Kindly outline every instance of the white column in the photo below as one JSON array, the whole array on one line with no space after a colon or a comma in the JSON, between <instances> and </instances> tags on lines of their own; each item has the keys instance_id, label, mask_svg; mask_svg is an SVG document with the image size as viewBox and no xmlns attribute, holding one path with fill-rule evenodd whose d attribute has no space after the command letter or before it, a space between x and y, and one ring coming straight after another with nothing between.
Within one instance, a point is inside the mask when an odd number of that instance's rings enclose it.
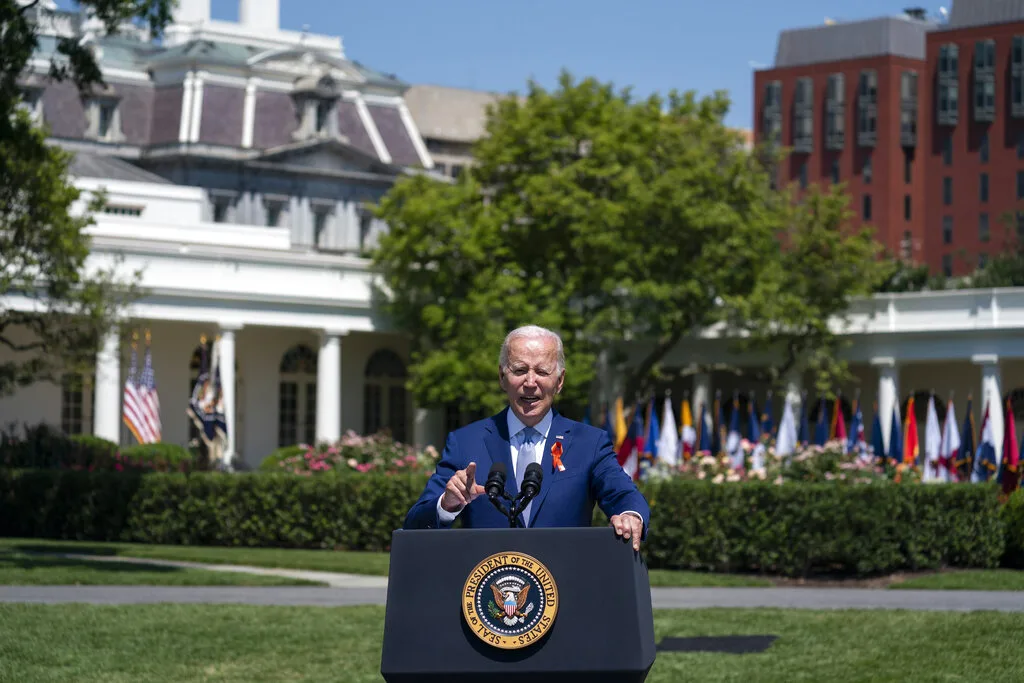
<instances>
[{"instance_id":1,"label":"white column","mask_svg":"<svg viewBox=\"0 0 1024 683\"><path fill-rule=\"evenodd\" d=\"M236 380L235 376L236 354L236 343L235 332L242 326L227 324L220 324L219 365L224 402L225 423L227 430L227 437L223 457L223 464L228 468L231 464L235 455L236 433Z\"/></svg>"},{"instance_id":2,"label":"white column","mask_svg":"<svg viewBox=\"0 0 1024 683\"><path fill-rule=\"evenodd\" d=\"M785 401L791 405L798 432L803 399L803 368L793 368L785 375ZM780 411L778 420L781 419L782 412ZM785 408L785 402L782 407L783 412Z\"/></svg>"},{"instance_id":3,"label":"white column","mask_svg":"<svg viewBox=\"0 0 1024 683\"><path fill-rule=\"evenodd\" d=\"M341 435L341 337L342 333L331 331L324 331L321 336L321 342L318 355L317 370L316 437L317 442L328 442L333 443L339 440Z\"/></svg>"},{"instance_id":4,"label":"white column","mask_svg":"<svg viewBox=\"0 0 1024 683\"><path fill-rule=\"evenodd\" d=\"M695 426L700 420L702 406L708 406L709 412L712 408L711 399L711 379L709 373L699 373L693 376L693 386L691 403L692 415ZM714 416L709 413L709 417L713 420Z\"/></svg>"},{"instance_id":5,"label":"white column","mask_svg":"<svg viewBox=\"0 0 1024 683\"><path fill-rule=\"evenodd\" d=\"M443 414L441 410L437 409L415 408L414 413L414 445L421 449L431 444L439 449L444 442L445 435L441 434L443 422Z\"/></svg>"},{"instance_id":6,"label":"white column","mask_svg":"<svg viewBox=\"0 0 1024 683\"><path fill-rule=\"evenodd\" d=\"M103 339L102 346L97 356L96 367L93 435L116 443L120 443L121 409L122 389L121 384L119 335L116 329L108 332Z\"/></svg>"},{"instance_id":7,"label":"white column","mask_svg":"<svg viewBox=\"0 0 1024 683\"><path fill-rule=\"evenodd\" d=\"M256 101L257 81L255 78L250 78L246 86L243 114L242 144L243 148L251 148L253 144L254 134L255 105Z\"/></svg>"},{"instance_id":8,"label":"white column","mask_svg":"<svg viewBox=\"0 0 1024 683\"><path fill-rule=\"evenodd\" d=\"M983 420L986 407L988 408L995 448L995 453L997 468L1001 464L1001 460L1004 432L1004 419L1001 383L1001 371L998 355L976 355L971 358L973 363L982 367L982 387L981 394L982 400L979 406L979 417ZM979 432L977 436L979 443L982 436ZM981 427L982 423L979 419L977 423Z\"/></svg>"},{"instance_id":9,"label":"white column","mask_svg":"<svg viewBox=\"0 0 1024 683\"><path fill-rule=\"evenodd\" d=\"M899 394L898 383L898 367L894 358L890 357L880 357L871 359L871 365L879 369L878 403L879 419L882 432L882 440L887 452L889 448L889 440L893 417Z\"/></svg>"},{"instance_id":10,"label":"white column","mask_svg":"<svg viewBox=\"0 0 1024 683\"><path fill-rule=\"evenodd\" d=\"M190 113L190 121L189 142L193 143L198 142L200 133L203 106L204 92L204 78L207 72L199 72L194 76L193 87L192 107Z\"/></svg>"},{"instance_id":11,"label":"white column","mask_svg":"<svg viewBox=\"0 0 1024 683\"><path fill-rule=\"evenodd\" d=\"M185 76L183 83L182 105L181 110L179 128L179 143L187 143L190 139L191 129L194 80L194 74L190 70Z\"/></svg>"}]
</instances>

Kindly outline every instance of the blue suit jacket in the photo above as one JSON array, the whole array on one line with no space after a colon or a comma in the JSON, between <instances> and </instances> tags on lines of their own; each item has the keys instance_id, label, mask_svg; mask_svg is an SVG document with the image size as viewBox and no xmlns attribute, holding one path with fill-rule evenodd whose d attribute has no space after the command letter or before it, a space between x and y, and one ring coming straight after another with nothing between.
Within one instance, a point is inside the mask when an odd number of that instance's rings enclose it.
<instances>
[{"instance_id":1,"label":"blue suit jacket","mask_svg":"<svg viewBox=\"0 0 1024 683\"><path fill-rule=\"evenodd\" d=\"M570 420L553 411L552 422L541 460L543 478L540 492L532 501L529 527L591 527L594 503L609 517L631 510L640 513L644 520L643 537L647 535L650 511L646 500L619 464L607 433L603 430ZM472 462L476 462L476 483L484 485L493 462L503 462L507 471L506 490L513 497L519 495L510 450L506 408L496 415L473 423L450 433L443 453L419 500L410 509L404 523L404 529L443 528L437 516L437 502L451 476ZM459 514L465 528L508 528L508 521L484 495L480 495ZM555 469L552 462L551 446L557 441L561 441L563 472Z\"/></svg>"}]
</instances>

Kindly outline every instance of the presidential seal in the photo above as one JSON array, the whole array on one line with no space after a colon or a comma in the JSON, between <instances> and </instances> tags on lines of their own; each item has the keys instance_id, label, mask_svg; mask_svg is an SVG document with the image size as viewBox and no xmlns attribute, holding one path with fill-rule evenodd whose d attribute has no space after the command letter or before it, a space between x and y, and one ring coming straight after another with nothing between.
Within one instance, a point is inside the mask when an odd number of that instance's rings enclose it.
<instances>
[{"instance_id":1,"label":"presidential seal","mask_svg":"<svg viewBox=\"0 0 1024 683\"><path fill-rule=\"evenodd\" d=\"M462 610L467 623L477 637L492 646L503 649L517 649L524 648L540 640L552 626L558 609L558 596L556 584L548 569L536 559L528 555L514 552L496 553L483 560L471 572L464 586Z\"/></svg>"}]
</instances>

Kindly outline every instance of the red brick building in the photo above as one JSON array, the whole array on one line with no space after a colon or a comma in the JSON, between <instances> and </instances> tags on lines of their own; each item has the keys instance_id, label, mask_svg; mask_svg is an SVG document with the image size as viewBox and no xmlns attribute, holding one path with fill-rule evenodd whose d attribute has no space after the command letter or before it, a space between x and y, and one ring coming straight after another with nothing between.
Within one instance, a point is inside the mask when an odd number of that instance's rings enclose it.
<instances>
[{"instance_id":1,"label":"red brick building","mask_svg":"<svg viewBox=\"0 0 1024 683\"><path fill-rule=\"evenodd\" d=\"M971 271L1017 238L1015 214L1024 201L1024 3L1017 0L973 0L954 3L948 22L927 34L927 68L934 85L930 116L934 122L925 152L928 157L927 193L931 199L926 257L932 268L958 274Z\"/></svg>"},{"instance_id":2,"label":"red brick building","mask_svg":"<svg viewBox=\"0 0 1024 683\"><path fill-rule=\"evenodd\" d=\"M820 184L843 183L851 196L850 208L855 214L855 223L873 225L879 239L893 254L921 262L925 257L926 226L925 205L925 164L929 156L928 117L922 115L929 90L924 78L926 33L935 24L910 14L901 16L783 31L779 38L774 67L755 73L755 127L758 142L774 137L792 152L779 171L779 183Z\"/></svg>"},{"instance_id":3,"label":"red brick building","mask_svg":"<svg viewBox=\"0 0 1024 683\"><path fill-rule=\"evenodd\" d=\"M858 224L871 224L890 252L952 276L969 273L1017 238L1018 210L1024 207L1024 0L962 0L953 4L948 21L937 22L926 17L923 10L909 10L900 16L790 30L780 33L774 67L755 73L755 129L758 142L774 137L792 152L779 171L779 183L845 183Z\"/></svg>"}]
</instances>

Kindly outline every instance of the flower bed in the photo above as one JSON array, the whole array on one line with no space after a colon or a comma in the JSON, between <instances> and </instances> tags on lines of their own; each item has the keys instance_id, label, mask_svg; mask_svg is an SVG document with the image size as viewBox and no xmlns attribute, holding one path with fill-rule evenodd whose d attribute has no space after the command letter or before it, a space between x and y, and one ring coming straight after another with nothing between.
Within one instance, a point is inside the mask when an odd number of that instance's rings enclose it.
<instances>
[{"instance_id":1,"label":"flower bed","mask_svg":"<svg viewBox=\"0 0 1024 683\"><path fill-rule=\"evenodd\" d=\"M337 443L312 445L302 444L281 449L261 463L260 471L283 472L305 476L330 472L381 472L389 474L410 472L420 474L433 472L439 454L432 445L420 452L411 446L397 442L385 433L380 433L369 436L361 436L349 430Z\"/></svg>"}]
</instances>

